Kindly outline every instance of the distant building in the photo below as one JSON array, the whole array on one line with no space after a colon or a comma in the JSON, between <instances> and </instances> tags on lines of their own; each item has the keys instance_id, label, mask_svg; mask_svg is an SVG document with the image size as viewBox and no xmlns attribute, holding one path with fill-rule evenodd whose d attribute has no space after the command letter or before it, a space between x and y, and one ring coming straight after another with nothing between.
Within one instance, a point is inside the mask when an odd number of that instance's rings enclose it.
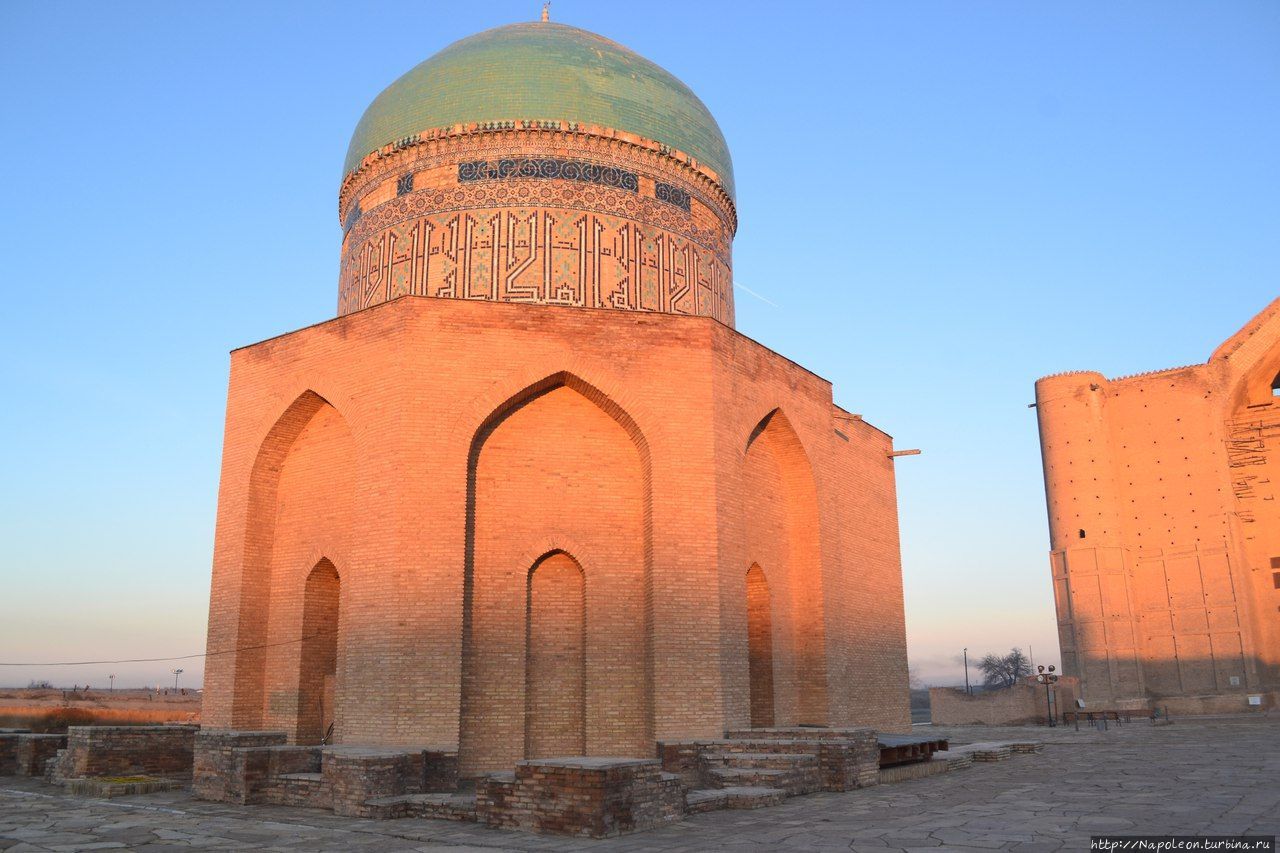
<instances>
[{"instance_id":1,"label":"distant building","mask_svg":"<svg viewBox=\"0 0 1280 853\"><path fill-rule=\"evenodd\" d=\"M721 130L700 100L671 74L614 42L576 28L545 22L500 27L453 44L391 84L366 111L351 141L338 203L343 234L337 318L233 352L213 572L203 717L206 729L285 730L293 741L380 745L434 745L457 750L463 776L508 769L525 757L654 754L657 739L721 736L727 729L805 724L904 730L910 725L892 438L833 403L830 383L735 331L730 249L737 225L731 160Z\"/></svg>"},{"instance_id":2,"label":"distant building","mask_svg":"<svg viewBox=\"0 0 1280 853\"><path fill-rule=\"evenodd\" d=\"M1251 695L1273 705L1280 685L1280 395L1280 300L1276 300L1215 351L1206 363L1111 380L1092 372L1064 373L1039 380L1036 391L1051 537L1051 560L1064 672L1081 677L1083 698L1097 706L1130 700L1168 706L1183 712L1245 710Z\"/></svg>"}]
</instances>

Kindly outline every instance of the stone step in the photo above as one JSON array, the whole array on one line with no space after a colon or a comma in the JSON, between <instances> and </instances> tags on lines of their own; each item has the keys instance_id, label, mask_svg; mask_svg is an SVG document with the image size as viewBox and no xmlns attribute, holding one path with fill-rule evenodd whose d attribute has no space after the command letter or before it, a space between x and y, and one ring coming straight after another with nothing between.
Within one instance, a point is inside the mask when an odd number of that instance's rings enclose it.
<instances>
[{"instance_id":1,"label":"stone step","mask_svg":"<svg viewBox=\"0 0 1280 853\"><path fill-rule=\"evenodd\" d=\"M703 753L703 761L712 784L717 788L734 787L765 787L782 788L792 795L811 793L822 789L822 778L817 756L805 753L717 753Z\"/></svg>"},{"instance_id":2,"label":"stone step","mask_svg":"<svg viewBox=\"0 0 1280 853\"><path fill-rule=\"evenodd\" d=\"M323 777L322 773L311 773L296 773L280 774L277 778L281 780L286 780L295 782L319 784L323 783Z\"/></svg>"},{"instance_id":3,"label":"stone step","mask_svg":"<svg viewBox=\"0 0 1280 853\"><path fill-rule=\"evenodd\" d=\"M779 804L787 798L787 792L781 789L765 787L738 786L714 789L693 789L686 794L687 813L693 814L723 809L753 809L767 807Z\"/></svg>"},{"instance_id":4,"label":"stone step","mask_svg":"<svg viewBox=\"0 0 1280 853\"><path fill-rule=\"evenodd\" d=\"M739 729L726 731L726 738L733 740L828 740L863 739L874 735L873 730L868 728L840 729L801 726L799 727Z\"/></svg>"},{"instance_id":5,"label":"stone step","mask_svg":"<svg viewBox=\"0 0 1280 853\"><path fill-rule=\"evenodd\" d=\"M946 764L949 771L954 771L964 769L971 767L973 760L972 755L963 752L941 751L934 754L932 762L941 762Z\"/></svg>"},{"instance_id":6,"label":"stone step","mask_svg":"<svg viewBox=\"0 0 1280 853\"><path fill-rule=\"evenodd\" d=\"M743 768L764 768L794 770L818 769L818 757L810 753L765 753L743 752L711 752L702 754L704 759L710 767L717 766Z\"/></svg>"},{"instance_id":7,"label":"stone step","mask_svg":"<svg viewBox=\"0 0 1280 853\"><path fill-rule=\"evenodd\" d=\"M1004 761L1010 758L1013 752L1011 744L1002 742L983 742L963 745L952 745L947 752L969 755L973 761L986 762Z\"/></svg>"},{"instance_id":8,"label":"stone step","mask_svg":"<svg viewBox=\"0 0 1280 853\"><path fill-rule=\"evenodd\" d=\"M790 780L788 771L780 769L742 768L714 768L709 770L707 775L715 787L720 789L732 787L784 787Z\"/></svg>"},{"instance_id":9,"label":"stone step","mask_svg":"<svg viewBox=\"0 0 1280 853\"><path fill-rule=\"evenodd\" d=\"M711 747L720 752L752 753L812 754L816 755L821 747L821 741L817 740L763 739L745 739L741 740L726 740L712 742Z\"/></svg>"},{"instance_id":10,"label":"stone step","mask_svg":"<svg viewBox=\"0 0 1280 853\"><path fill-rule=\"evenodd\" d=\"M366 801L366 806L370 807L372 817L381 818L425 818L464 821L476 821L476 798L474 793L467 794L428 793L375 798Z\"/></svg>"}]
</instances>

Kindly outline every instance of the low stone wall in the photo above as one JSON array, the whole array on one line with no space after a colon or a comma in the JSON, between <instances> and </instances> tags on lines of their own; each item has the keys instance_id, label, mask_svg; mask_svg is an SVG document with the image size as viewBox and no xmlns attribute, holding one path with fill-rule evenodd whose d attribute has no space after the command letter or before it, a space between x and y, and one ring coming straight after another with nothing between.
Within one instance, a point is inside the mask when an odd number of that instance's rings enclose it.
<instances>
[{"instance_id":1,"label":"low stone wall","mask_svg":"<svg viewBox=\"0 0 1280 853\"><path fill-rule=\"evenodd\" d=\"M822 791L847 791L879 784L879 748L875 732L870 729L807 729L757 729L731 732L727 739L658 742L658 752L663 770L678 775L687 788L709 787L707 754L747 752L755 754L774 754L813 755L817 757Z\"/></svg>"},{"instance_id":2,"label":"low stone wall","mask_svg":"<svg viewBox=\"0 0 1280 853\"><path fill-rule=\"evenodd\" d=\"M185 781L191 778L193 767L193 747L198 726L163 725L159 726L74 726L69 728L66 748L56 762L50 762L50 774L54 781L91 777L143 775Z\"/></svg>"},{"instance_id":3,"label":"low stone wall","mask_svg":"<svg viewBox=\"0 0 1280 853\"><path fill-rule=\"evenodd\" d=\"M1047 720L1045 686L1023 682L1006 689L984 691L970 695L957 688L929 688L931 719L934 725L1010 725L1045 724ZM1053 688L1056 697L1055 716L1060 717L1062 712L1076 709L1075 701L1078 694L1078 678L1062 677Z\"/></svg>"},{"instance_id":4,"label":"low stone wall","mask_svg":"<svg viewBox=\"0 0 1280 853\"><path fill-rule=\"evenodd\" d=\"M233 731L217 730L199 733L196 740L193 791L198 798L240 804L262 803L323 808L344 816L371 817L381 812L370 800L456 790L458 782L457 753L448 750L432 749L287 745L285 732Z\"/></svg>"},{"instance_id":5,"label":"low stone wall","mask_svg":"<svg viewBox=\"0 0 1280 853\"><path fill-rule=\"evenodd\" d=\"M195 736L192 785L194 795L200 799L239 804L251 803L267 777L269 763L266 756L250 756L248 750L287 744L286 732L258 731L202 730Z\"/></svg>"},{"instance_id":6,"label":"low stone wall","mask_svg":"<svg viewBox=\"0 0 1280 853\"><path fill-rule=\"evenodd\" d=\"M324 750L322 771L324 783L328 787L332 808L336 814L360 817L371 817L372 811L367 802L373 798L423 793L426 779L425 754L423 750L409 751L370 748L366 749L341 747Z\"/></svg>"},{"instance_id":7,"label":"low stone wall","mask_svg":"<svg viewBox=\"0 0 1280 853\"><path fill-rule=\"evenodd\" d=\"M0 732L0 775L40 777L44 775L47 762L56 756L58 750L65 748L68 740L67 735L35 733L16 730Z\"/></svg>"},{"instance_id":8,"label":"low stone wall","mask_svg":"<svg viewBox=\"0 0 1280 853\"><path fill-rule=\"evenodd\" d=\"M663 773L657 760L612 758L571 758L521 761L513 774L496 774L481 779L477 792L477 820L492 826L514 827L530 831L600 838L653 828L678 819L685 813L684 789L677 774Z\"/></svg>"},{"instance_id":9,"label":"low stone wall","mask_svg":"<svg viewBox=\"0 0 1280 853\"><path fill-rule=\"evenodd\" d=\"M844 741L823 742L819 751L820 770L823 780L823 789L829 791L849 791L879 784L879 746L874 732L866 729L866 735Z\"/></svg>"}]
</instances>

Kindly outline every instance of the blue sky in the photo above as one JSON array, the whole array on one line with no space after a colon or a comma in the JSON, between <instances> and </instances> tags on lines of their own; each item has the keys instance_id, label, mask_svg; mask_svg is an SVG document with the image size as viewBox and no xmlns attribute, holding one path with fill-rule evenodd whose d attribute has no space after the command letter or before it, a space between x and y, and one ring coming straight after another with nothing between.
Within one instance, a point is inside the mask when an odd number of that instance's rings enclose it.
<instances>
[{"instance_id":1,"label":"blue sky","mask_svg":"<svg viewBox=\"0 0 1280 853\"><path fill-rule=\"evenodd\" d=\"M625 4L556 0L552 18L614 38L669 69L696 90L718 118L735 158L741 227L735 245L735 278L773 305L738 290L738 329L833 381L837 401L924 453L898 462L909 643L913 662L932 681L960 677L954 655L1033 645L1037 661L1057 662L1032 385L1038 375L1078 368L1119 375L1200 361L1280 292L1280 8L1275 2L1043 3L946 2ZM203 648L229 349L334 316L339 238L335 201L346 142L366 104L399 74L459 37L539 14L538 2L513 3L4 4L0 9L0 76L5 118L0 147L7 201L0 209L5 250L0 421L0 660L74 660L191 654ZM46 676L58 682L157 683L182 664L191 683L203 668L194 662L0 670L0 685Z\"/></svg>"}]
</instances>

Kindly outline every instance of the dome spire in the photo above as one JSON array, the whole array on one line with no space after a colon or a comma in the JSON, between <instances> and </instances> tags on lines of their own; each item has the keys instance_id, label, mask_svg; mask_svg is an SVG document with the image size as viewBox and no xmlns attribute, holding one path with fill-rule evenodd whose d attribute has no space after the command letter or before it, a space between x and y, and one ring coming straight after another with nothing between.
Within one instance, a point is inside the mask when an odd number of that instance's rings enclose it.
<instances>
[{"instance_id":1,"label":"dome spire","mask_svg":"<svg viewBox=\"0 0 1280 853\"><path fill-rule=\"evenodd\" d=\"M549 11L551 3L549 1L543 3L541 14L541 22L549 22Z\"/></svg>"}]
</instances>

